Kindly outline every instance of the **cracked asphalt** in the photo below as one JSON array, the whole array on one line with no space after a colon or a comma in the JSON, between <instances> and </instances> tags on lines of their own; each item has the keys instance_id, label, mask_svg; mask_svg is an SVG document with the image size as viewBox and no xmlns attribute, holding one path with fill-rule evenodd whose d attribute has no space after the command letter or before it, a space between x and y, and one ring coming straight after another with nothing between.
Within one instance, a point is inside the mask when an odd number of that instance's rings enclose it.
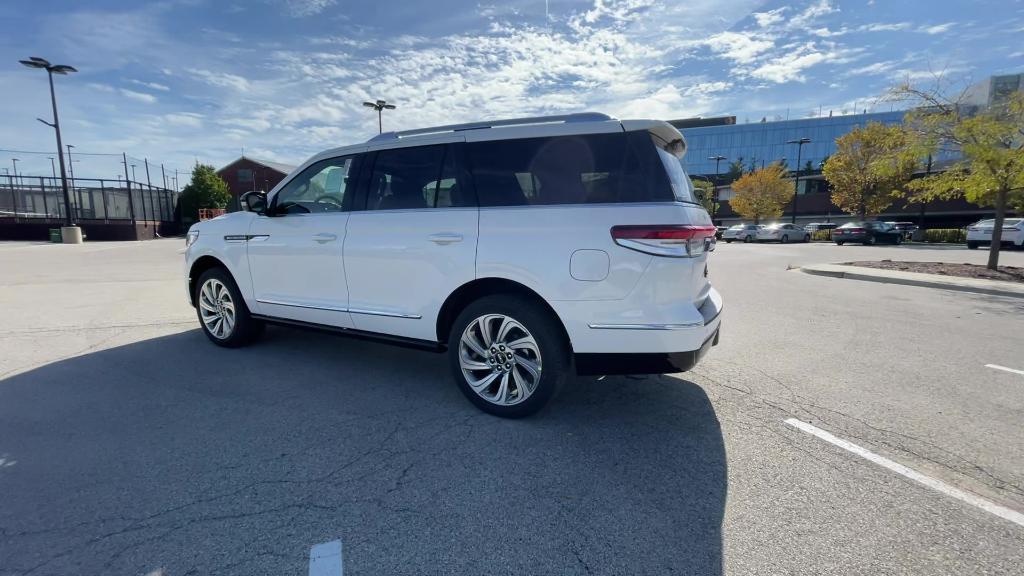
<instances>
[{"instance_id":1,"label":"cracked asphalt","mask_svg":"<svg viewBox=\"0 0 1024 576\"><path fill-rule=\"evenodd\" d=\"M580 378L534 419L507 422L478 412L457 392L441 355L275 327L261 343L238 351L214 348L203 338L180 285L181 240L72 246L0 243L0 575L97 574L306 574L310 546L341 538L347 574L1019 574L1024 562L1024 528L898 476L783 423L795 417L942 481L1018 511L1024 511L1024 376L984 368L988 362L1024 370L1024 301L808 275L786 269L804 264L882 258L983 263L985 252L945 247L838 247L831 245L721 245L711 258L710 275L727 301L721 342L693 372L676 376ZM1004 253L1004 264L1024 265L1024 252Z\"/></svg>"}]
</instances>

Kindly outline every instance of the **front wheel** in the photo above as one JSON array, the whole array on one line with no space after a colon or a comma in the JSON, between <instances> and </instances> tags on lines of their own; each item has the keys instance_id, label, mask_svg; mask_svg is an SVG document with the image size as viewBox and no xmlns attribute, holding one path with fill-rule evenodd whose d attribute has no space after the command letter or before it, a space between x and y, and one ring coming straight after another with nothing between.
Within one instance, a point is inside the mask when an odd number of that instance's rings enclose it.
<instances>
[{"instance_id":1,"label":"front wheel","mask_svg":"<svg viewBox=\"0 0 1024 576\"><path fill-rule=\"evenodd\" d=\"M780 241L780 243L788 243L789 241L788 235L783 235Z\"/></svg>"},{"instance_id":2,"label":"front wheel","mask_svg":"<svg viewBox=\"0 0 1024 576\"><path fill-rule=\"evenodd\" d=\"M837 241L834 243L838 246L843 246L844 242L842 241Z\"/></svg>"},{"instance_id":3,"label":"front wheel","mask_svg":"<svg viewBox=\"0 0 1024 576\"><path fill-rule=\"evenodd\" d=\"M724 241L728 244L732 242L734 240L730 239L725 239Z\"/></svg>"},{"instance_id":4,"label":"front wheel","mask_svg":"<svg viewBox=\"0 0 1024 576\"><path fill-rule=\"evenodd\" d=\"M805 235L803 239L804 244L805 243L809 243L811 240L811 236L809 235Z\"/></svg>"},{"instance_id":5,"label":"front wheel","mask_svg":"<svg viewBox=\"0 0 1024 576\"><path fill-rule=\"evenodd\" d=\"M973 250L977 249L979 247L979 243L977 242L969 242L971 241L967 242L967 248Z\"/></svg>"},{"instance_id":6,"label":"front wheel","mask_svg":"<svg viewBox=\"0 0 1024 576\"><path fill-rule=\"evenodd\" d=\"M461 391L479 409L499 417L518 418L534 414L550 401L568 378L572 369L570 348L561 327L549 311L533 300L515 294L499 294L484 297L470 304L456 319L449 336L448 351L452 373Z\"/></svg>"},{"instance_id":7,"label":"front wheel","mask_svg":"<svg viewBox=\"0 0 1024 576\"><path fill-rule=\"evenodd\" d=\"M865 239L863 243L865 245L874 245L875 243L875 238L876 237L868 235Z\"/></svg>"},{"instance_id":8,"label":"front wheel","mask_svg":"<svg viewBox=\"0 0 1024 576\"><path fill-rule=\"evenodd\" d=\"M897 235L895 238L895 244L898 245L902 244L903 240L902 236L901 235Z\"/></svg>"},{"instance_id":9,"label":"front wheel","mask_svg":"<svg viewBox=\"0 0 1024 576\"><path fill-rule=\"evenodd\" d=\"M752 238L750 235L746 235L744 239L744 243L748 243L752 242Z\"/></svg>"},{"instance_id":10,"label":"front wheel","mask_svg":"<svg viewBox=\"0 0 1024 576\"><path fill-rule=\"evenodd\" d=\"M195 305L202 330L213 343L225 347L238 347L250 343L262 333L265 324L252 318L236 284L228 271L222 268L211 268L202 274L196 284L196 292L194 296Z\"/></svg>"}]
</instances>

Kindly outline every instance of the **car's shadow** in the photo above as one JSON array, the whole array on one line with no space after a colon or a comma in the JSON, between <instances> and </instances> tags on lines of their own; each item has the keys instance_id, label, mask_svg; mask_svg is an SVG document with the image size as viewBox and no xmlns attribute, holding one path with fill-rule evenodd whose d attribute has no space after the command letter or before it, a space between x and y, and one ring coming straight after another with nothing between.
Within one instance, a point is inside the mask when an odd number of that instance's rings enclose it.
<instances>
[{"instance_id":1,"label":"car's shadow","mask_svg":"<svg viewBox=\"0 0 1024 576\"><path fill-rule=\"evenodd\" d=\"M0 381L0 494L0 557L6 570L54 573L143 573L162 568L166 573L269 574L304 573L310 545L339 538L343 541L346 574L721 574L722 566L721 526L727 487L726 455L719 423L703 389L671 377L580 379L537 417L516 421L497 419L473 409L453 384L443 355L272 327L264 341L242 350L217 349L195 330L61 360Z\"/></svg>"}]
</instances>

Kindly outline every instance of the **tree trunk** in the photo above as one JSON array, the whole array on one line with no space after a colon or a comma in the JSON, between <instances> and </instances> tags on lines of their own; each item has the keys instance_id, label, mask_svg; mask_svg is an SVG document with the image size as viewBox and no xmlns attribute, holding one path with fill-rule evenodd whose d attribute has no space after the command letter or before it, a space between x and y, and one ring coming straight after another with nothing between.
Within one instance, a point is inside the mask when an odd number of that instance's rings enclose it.
<instances>
[{"instance_id":1,"label":"tree trunk","mask_svg":"<svg viewBox=\"0 0 1024 576\"><path fill-rule=\"evenodd\" d=\"M1001 246L1002 229L1005 218L1006 208L1008 193L1008 188L1004 187L997 192L996 209L988 261L987 268L996 271L998 268L999 254Z\"/></svg>"}]
</instances>

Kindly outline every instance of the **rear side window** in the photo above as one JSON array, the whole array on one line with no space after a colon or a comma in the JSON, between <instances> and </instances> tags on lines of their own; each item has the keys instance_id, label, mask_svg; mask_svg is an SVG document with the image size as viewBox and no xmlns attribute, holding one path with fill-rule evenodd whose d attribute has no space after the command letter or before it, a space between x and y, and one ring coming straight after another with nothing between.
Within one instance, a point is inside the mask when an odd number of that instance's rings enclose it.
<instances>
[{"instance_id":1,"label":"rear side window","mask_svg":"<svg viewBox=\"0 0 1024 576\"><path fill-rule=\"evenodd\" d=\"M466 144L468 161L481 206L505 206L672 201L673 194L647 132L637 132L489 141Z\"/></svg>"},{"instance_id":2,"label":"rear side window","mask_svg":"<svg viewBox=\"0 0 1024 576\"><path fill-rule=\"evenodd\" d=\"M377 153L369 181L366 203L366 210L423 209L469 206L473 204L472 195L460 186L459 165L456 147L449 145L433 145L382 150Z\"/></svg>"}]
</instances>

